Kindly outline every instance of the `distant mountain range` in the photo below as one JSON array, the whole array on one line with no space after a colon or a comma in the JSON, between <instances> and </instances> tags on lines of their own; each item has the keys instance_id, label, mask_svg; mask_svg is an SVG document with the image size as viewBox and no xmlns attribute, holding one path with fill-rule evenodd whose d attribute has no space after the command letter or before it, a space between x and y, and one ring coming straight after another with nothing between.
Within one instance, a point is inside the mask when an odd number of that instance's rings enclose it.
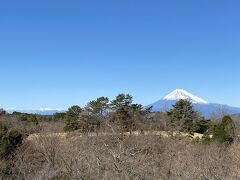
<instances>
[{"instance_id":1,"label":"distant mountain range","mask_svg":"<svg viewBox=\"0 0 240 180\"><path fill-rule=\"evenodd\" d=\"M41 109L32 109L28 110L30 109L26 110L28 109L24 110L22 110L10 108L5 110L9 113L18 112L32 114L47 115L52 115L56 113L66 112L64 111L66 110L56 109L43 108Z\"/></svg>"},{"instance_id":2,"label":"distant mountain range","mask_svg":"<svg viewBox=\"0 0 240 180\"><path fill-rule=\"evenodd\" d=\"M231 115L232 114L236 114L240 113L240 108L221 104L214 103L210 103L205 100L190 93L182 89L177 89L175 90L162 99L154 103L147 106L148 107L152 106L152 111L155 112L164 112L170 110L175 103L181 99L188 100L192 102L195 109L200 112L203 116L207 118L217 114L220 113L224 112Z\"/></svg>"},{"instance_id":3,"label":"distant mountain range","mask_svg":"<svg viewBox=\"0 0 240 180\"><path fill-rule=\"evenodd\" d=\"M162 99L158 101L147 106L145 107L149 107L152 106L152 112L165 112L170 110L175 103L181 99L183 99L188 100L192 102L195 109L201 113L204 117L208 118L215 115L215 116L219 113L226 113L228 114L237 116L240 112L240 108L238 107L234 107L226 105L214 103L210 103L205 100L186 91L182 89L177 89L172 92ZM11 113L15 111L25 113L33 114L48 115L52 115L56 113L66 112L64 111L66 110L56 109L42 108L44 109L33 109L27 110L11 109L7 109L7 113Z\"/></svg>"}]
</instances>

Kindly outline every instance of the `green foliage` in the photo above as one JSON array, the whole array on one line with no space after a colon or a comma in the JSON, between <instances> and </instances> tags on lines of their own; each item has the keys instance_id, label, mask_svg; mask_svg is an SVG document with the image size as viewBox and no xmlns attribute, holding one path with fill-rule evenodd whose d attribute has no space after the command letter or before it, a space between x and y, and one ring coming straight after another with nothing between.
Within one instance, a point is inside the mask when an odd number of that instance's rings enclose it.
<instances>
[{"instance_id":1,"label":"green foliage","mask_svg":"<svg viewBox=\"0 0 240 180\"><path fill-rule=\"evenodd\" d=\"M55 113L52 118L53 120L53 121L57 122L58 121L64 121L64 119L66 115L66 113Z\"/></svg>"},{"instance_id":2,"label":"green foliage","mask_svg":"<svg viewBox=\"0 0 240 180\"><path fill-rule=\"evenodd\" d=\"M114 112L114 121L120 126L122 131L131 131L135 129L136 127L136 123L137 119L141 119L140 116L143 117L149 113L150 113L151 109L151 108L146 109L145 110L141 104L133 104L133 99L131 95L127 94L119 94L112 102L112 108Z\"/></svg>"},{"instance_id":3,"label":"green foliage","mask_svg":"<svg viewBox=\"0 0 240 180\"><path fill-rule=\"evenodd\" d=\"M2 137L6 135L8 131L7 127L5 126L1 123L0 124L0 139L2 139Z\"/></svg>"},{"instance_id":4,"label":"green foliage","mask_svg":"<svg viewBox=\"0 0 240 180\"><path fill-rule=\"evenodd\" d=\"M114 111L114 120L120 127L122 132L123 131L130 131L132 130L134 126L133 115L133 111L138 111L139 107L135 105L132 105L133 99L131 95L127 94L120 94L112 101L111 106Z\"/></svg>"},{"instance_id":5,"label":"green foliage","mask_svg":"<svg viewBox=\"0 0 240 180\"><path fill-rule=\"evenodd\" d=\"M21 143L23 138L21 133L20 133L16 130L12 130L8 132L8 139L11 145L11 147L15 149L17 146L17 145Z\"/></svg>"},{"instance_id":6,"label":"green foliage","mask_svg":"<svg viewBox=\"0 0 240 180\"><path fill-rule=\"evenodd\" d=\"M191 132L194 132L202 134L210 134L213 128L214 124L211 120L200 120L198 121L194 121L192 126L191 128Z\"/></svg>"},{"instance_id":7,"label":"green foliage","mask_svg":"<svg viewBox=\"0 0 240 180\"><path fill-rule=\"evenodd\" d=\"M120 124L122 131L129 131L133 130L134 127L133 112L131 108L126 106L127 107L120 107L116 110L115 115L116 120L118 124Z\"/></svg>"},{"instance_id":8,"label":"green foliage","mask_svg":"<svg viewBox=\"0 0 240 180\"><path fill-rule=\"evenodd\" d=\"M82 132L91 132L95 131L100 128L101 117L100 119L100 117L85 110L83 110L78 106L73 106L69 108L64 117L64 118L66 125L64 129L66 131L71 131L78 130Z\"/></svg>"},{"instance_id":9,"label":"green foliage","mask_svg":"<svg viewBox=\"0 0 240 180\"><path fill-rule=\"evenodd\" d=\"M95 131L100 128L100 125L103 119L103 117L107 118L108 113L105 112L110 111L113 118L111 120L119 125L123 131L131 131L135 126L135 120L141 115L145 115L150 113L151 108L145 109L139 104L132 104L133 100L132 96L128 94L119 94L109 105L109 99L106 97L101 97L96 100L89 102L84 111L78 106L74 106L68 109L64 117L66 125L65 127L65 131L70 131L79 130L83 132L89 132Z\"/></svg>"},{"instance_id":10,"label":"green foliage","mask_svg":"<svg viewBox=\"0 0 240 180\"><path fill-rule=\"evenodd\" d=\"M179 130L188 132L191 130L193 123L193 121L198 119L198 112L194 110L194 109L191 102L187 100L179 100L168 113L169 121L170 126L172 126L175 128L179 128Z\"/></svg>"},{"instance_id":11,"label":"green foliage","mask_svg":"<svg viewBox=\"0 0 240 180\"><path fill-rule=\"evenodd\" d=\"M83 110L78 106L75 105L75 106L70 107L66 113L65 117L64 118L66 125L64 129L66 130L64 131L73 131L78 129L78 122L80 114Z\"/></svg>"},{"instance_id":12,"label":"green foliage","mask_svg":"<svg viewBox=\"0 0 240 180\"><path fill-rule=\"evenodd\" d=\"M106 114L106 112L109 107L109 99L106 97L101 97L96 100L92 101L91 101L88 103L87 108L89 111L96 115L104 116L102 115Z\"/></svg>"},{"instance_id":13,"label":"green foliage","mask_svg":"<svg viewBox=\"0 0 240 180\"><path fill-rule=\"evenodd\" d=\"M83 110L82 109L82 108L76 105L71 107L70 107L66 113L66 117L67 116L75 118L78 117Z\"/></svg>"},{"instance_id":14,"label":"green foliage","mask_svg":"<svg viewBox=\"0 0 240 180\"><path fill-rule=\"evenodd\" d=\"M6 111L4 109L0 108L0 116L3 115L7 114L6 113Z\"/></svg>"},{"instance_id":15,"label":"green foliage","mask_svg":"<svg viewBox=\"0 0 240 180\"><path fill-rule=\"evenodd\" d=\"M23 140L22 134L15 130L8 131L8 130L4 125L0 124L0 158L4 158L9 155L13 153L17 146L22 143L22 138Z\"/></svg>"},{"instance_id":16,"label":"green foliage","mask_svg":"<svg viewBox=\"0 0 240 180\"><path fill-rule=\"evenodd\" d=\"M99 129L100 127L101 122L101 118L98 117L98 116L90 114L87 112L82 112L79 117L78 124L78 129L82 132L93 132Z\"/></svg>"},{"instance_id":17,"label":"green foliage","mask_svg":"<svg viewBox=\"0 0 240 180\"><path fill-rule=\"evenodd\" d=\"M233 142L236 136L235 125L234 121L233 120L230 116L225 116L220 123L215 126L213 134L213 140L214 140L225 143L229 144Z\"/></svg>"},{"instance_id":18,"label":"green foliage","mask_svg":"<svg viewBox=\"0 0 240 180\"><path fill-rule=\"evenodd\" d=\"M130 107L133 112L143 114L141 115L145 115L151 113L151 111L152 107L146 108L146 109L140 104L131 104Z\"/></svg>"},{"instance_id":19,"label":"green foliage","mask_svg":"<svg viewBox=\"0 0 240 180\"><path fill-rule=\"evenodd\" d=\"M127 94L120 94L115 98L117 99L113 100L111 104L113 109L116 109L124 107L124 106L127 107L131 106L133 101L133 97L131 95Z\"/></svg>"},{"instance_id":20,"label":"green foliage","mask_svg":"<svg viewBox=\"0 0 240 180\"><path fill-rule=\"evenodd\" d=\"M210 144L212 141L211 137L209 136L211 135L204 135L202 138L202 142L207 143L205 144Z\"/></svg>"},{"instance_id":21,"label":"green foliage","mask_svg":"<svg viewBox=\"0 0 240 180\"><path fill-rule=\"evenodd\" d=\"M40 115L34 114L30 114L18 112L14 112L13 111L12 116L16 117L19 121L34 123L36 125L40 124L39 123Z\"/></svg>"},{"instance_id":22,"label":"green foliage","mask_svg":"<svg viewBox=\"0 0 240 180\"><path fill-rule=\"evenodd\" d=\"M36 124L37 126L39 122L38 121L37 115L29 115L28 117L27 115L27 120L28 122L32 122Z\"/></svg>"}]
</instances>

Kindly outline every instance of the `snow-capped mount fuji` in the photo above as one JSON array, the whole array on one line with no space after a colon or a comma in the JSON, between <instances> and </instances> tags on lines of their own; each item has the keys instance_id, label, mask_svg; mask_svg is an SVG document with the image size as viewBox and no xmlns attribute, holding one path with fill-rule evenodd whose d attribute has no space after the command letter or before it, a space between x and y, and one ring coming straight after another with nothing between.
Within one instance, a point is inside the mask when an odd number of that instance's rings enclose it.
<instances>
[{"instance_id":1,"label":"snow-capped mount fuji","mask_svg":"<svg viewBox=\"0 0 240 180\"><path fill-rule=\"evenodd\" d=\"M225 111L229 114L236 114L240 113L240 108L236 107L233 107L226 105L214 103L210 103L205 100L204 99L194 95L182 89L176 89L162 99L154 103L147 106L148 107L152 107L152 112L162 112L169 111L176 102L182 99L184 100L188 100L193 103L194 108L201 113L204 117L208 118L217 113L220 111Z\"/></svg>"},{"instance_id":2,"label":"snow-capped mount fuji","mask_svg":"<svg viewBox=\"0 0 240 180\"><path fill-rule=\"evenodd\" d=\"M193 103L208 104L208 102L201 98L191 94L191 93L188 92L182 89L176 89L165 97L162 99L167 100L172 100L177 101L181 99L186 100L188 100L192 102Z\"/></svg>"}]
</instances>

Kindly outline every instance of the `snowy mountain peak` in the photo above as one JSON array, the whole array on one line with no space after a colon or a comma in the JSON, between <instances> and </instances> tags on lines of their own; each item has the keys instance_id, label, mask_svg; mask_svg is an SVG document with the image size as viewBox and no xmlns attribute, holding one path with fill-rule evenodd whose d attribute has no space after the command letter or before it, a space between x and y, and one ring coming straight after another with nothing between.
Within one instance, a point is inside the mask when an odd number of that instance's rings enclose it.
<instances>
[{"instance_id":1,"label":"snowy mountain peak","mask_svg":"<svg viewBox=\"0 0 240 180\"><path fill-rule=\"evenodd\" d=\"M203 99L191 94L191 93L188 92L182 89L176 89L165 97L164 96L164 100L178 100L182 99L191 101L193 103L207 104L208 102Z\"/></svg>"},{"instance_id":2,"label":"snowy mountain peak","mask_svg":"<svg viewBox=\"0 0 240 180\"><path fill-rule=\"evenodd\" d=\"M18 112L32 114L48 115L52 115L56 113L66 112L64 111L66 110L58 109L42 108L38 109L18 109L12 108L8 108L5 110L9 113Z\"/></svg>"}]
</instances>

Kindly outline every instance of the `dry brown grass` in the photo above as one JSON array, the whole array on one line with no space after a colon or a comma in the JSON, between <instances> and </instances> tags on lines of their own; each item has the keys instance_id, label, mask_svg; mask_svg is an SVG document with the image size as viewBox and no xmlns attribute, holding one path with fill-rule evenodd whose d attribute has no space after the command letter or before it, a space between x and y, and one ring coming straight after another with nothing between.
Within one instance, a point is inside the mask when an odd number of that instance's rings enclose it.
<instances>
[{"instance_id":1,"label":"dry brown grass","mask_svg":"<svg viewBox=\"0 0 240 180\"><path fill-rule=\"evenodd\" d=\"M38 138L33 141L26 141L20 149L16 153L14 171L16 178L21 179L34 179L38 180L43 179L116 179L171 179L188 180L192 179L196 180L215 179L239 179L240 163L240 145L237 143L227 148L220 144L208 144L194 143L187 138L176 136L175 137L163 138L160 136L145 135L131 136L118 135L110 136L93 136L95 137L84 136L80 138L62 138L55 136L46 136L46 134L41 134Z\"/></svg>"},{"instance_id":2,"label":"dry brown grass","mask_svg":"<svg viewBox=\"0 0 240 180\"><path fill-rule=\"evenodd\" d=\"M58 137L62 139L67 138L71 138L76 139L81 138L85 136L91 137L95 137L100 136L98 137L109 136L116 136L120 134L127 136L143 136L141 135L150 136L159 136L167 138L176 136L185 137L191 139L202 139L204 135L203 134L195 133L186 133L180 132L174 131L176 132L166 131L137 131L118 133L114 133L116 132L111 133L107 132L91 133L70 132L58 132L58 133L50 131L46 133L46 130L44 134L40 133L38 133L32 134L27 137L27 140L32 141L33 141L42 136L54 137Z\"/></svg>"}]
</instances>

